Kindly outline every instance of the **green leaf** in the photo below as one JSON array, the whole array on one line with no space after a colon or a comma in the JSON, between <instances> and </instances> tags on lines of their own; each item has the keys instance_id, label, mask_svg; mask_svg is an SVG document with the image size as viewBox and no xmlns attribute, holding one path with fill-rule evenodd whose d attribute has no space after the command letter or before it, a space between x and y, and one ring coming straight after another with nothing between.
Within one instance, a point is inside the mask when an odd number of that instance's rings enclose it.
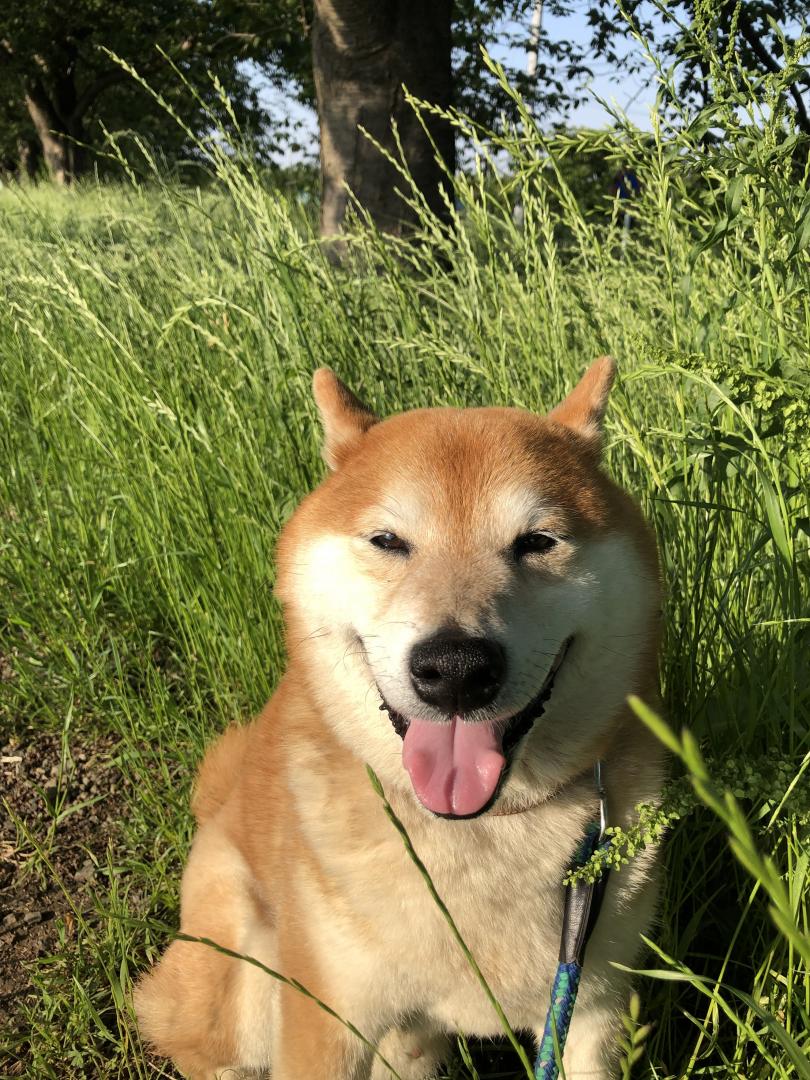
<instances>
[{"instance_id":1,"label":"green leaf","mask_svg":"<svg viewBox=\"0 0 810 1080\"><path fill-rule=\"evenodd\" d=\"M759 481L762 491L764 505L772 539L787 566L792 566L791 547L783 516L780 503L775 490L770 480L758 466Z\"/></svg>"},{"instance_id":2,"label":"green leaf","mask_svg":"<svg viewBox=\"0 0 810 1080\"><path fill-rule=\"evenodd\" d=\"M726 189L724 201L726 215L729 221L733 220L739 213L741 205L744 186L744 176L735 176L729 183Z\"/></svg>"},{"instance_id":3,"label":"green leaf","mask_svg":"<svg viewBox=\"0 0 810 1080\"><path fill-rule=\"evenodd\" d=\"M797 226L793 242L786 257L790 259L806 249L810 243L810 207L804 213Z\"/></svg>"},{"instance_id":4,"label":"green leaf","mask_svg":"<svg viewBox=\"0 0 810 1080\"><path fill-rule=\"evenodd\" d=\"M728 233L730 224L729 218L725 215L718 220L712 228L693 248L690 254L690 263L694 264L695 261L700 254L712 246L724 237Z\"/></svg>"}]
</instances>

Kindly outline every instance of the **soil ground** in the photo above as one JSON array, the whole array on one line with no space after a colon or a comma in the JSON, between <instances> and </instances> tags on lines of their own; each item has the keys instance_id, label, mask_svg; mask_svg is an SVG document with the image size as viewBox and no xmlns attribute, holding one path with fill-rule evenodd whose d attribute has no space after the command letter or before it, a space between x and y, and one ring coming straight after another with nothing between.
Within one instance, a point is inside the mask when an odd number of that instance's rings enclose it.
<instances>
[{"instance_id":1,"label":"soil ground","mask_svg":"<svg viewBox=\"0 0 810 1080\"><path fill-rule=\"evenodd\" d=\"M91 743L71 739L64 747L59 735L37 733L26 737L15 737L0 746L0 794L4 802L0 821L0 1018L11 1031L18 1027L24 1003L32 992L30 977L32 966L50 954L58 944L57 921L62 918L67 936L73 933L75 906L79 908L96 881L98 864L104 862L108 841L116 835L116 824L125 806L127 784L110 759L115 745L111 738L101 738Z\"/></svg>"}]
</instances>

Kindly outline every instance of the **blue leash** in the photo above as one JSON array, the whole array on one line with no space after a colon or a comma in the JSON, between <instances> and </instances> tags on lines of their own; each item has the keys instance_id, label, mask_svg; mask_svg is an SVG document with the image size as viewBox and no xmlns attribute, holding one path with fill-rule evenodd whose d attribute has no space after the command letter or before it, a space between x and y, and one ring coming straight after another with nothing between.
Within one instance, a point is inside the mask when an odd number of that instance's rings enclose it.
<instances>
[{"instance_id":1,"label":"blue leash","mask_svg":"<svg viewBox=\"0 0 810 1080\"><path fill-rule=\"evenodd\" d=\"M597 881L591 883L579 882L566 886L559 961L551 992L551 1000L534 1068L535 1080L559 1080L559 1067L571 1023L582 971L585 948L596 925L609 872L607 867ZM585 865L597 849L608 846L611 840L605 835L607 820L607 800L603 782L603 767L601 761L596 763L594 773L600 808L600 820L590 824L574 855L570 869L575 871Z\"/></svg>"}]
</instances>

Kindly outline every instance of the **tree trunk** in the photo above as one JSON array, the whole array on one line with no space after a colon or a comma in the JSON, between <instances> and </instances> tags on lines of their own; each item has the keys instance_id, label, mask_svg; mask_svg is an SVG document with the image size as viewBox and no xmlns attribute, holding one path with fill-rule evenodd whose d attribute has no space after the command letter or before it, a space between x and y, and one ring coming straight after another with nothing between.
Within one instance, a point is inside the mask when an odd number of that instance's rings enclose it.
<instances>
[{"instance_id":1,"label":"tree trunk","mask_svg":"<svg viewBox=\"0 0 810 1080\"><path fill-rule=\"evenodd\" d=\"M51 179L58 185L66 185L77 179L83 170L84 156L82 147L78 143L84 138L84 130L81 116L76 116L72 109L76 97L72 79L66 80L59 98L63 108L58 108L40 83L36 81L29 84L25 96L26 106L40 142L44 159Z\"/></svg>"},{"instance_id":2,"label":"tree trunk","mask_svg":"<svg viewBox=\"0 0 810 1080\"><path fill-rule=\"evenodd\" d=\"M417 97L446 109L451 99L451 0L315 0L312 34L314 75L321 136L321 173L322 177L321 234L330 237L340 231L349 201L349 188L380 229L399 235L413 225L414 215L395 190L408 191L408 184L357 127L362 126L396 159L401 158L391 126L395 123L408 171L432 210L443 217L447 213L441 192L448 180L434 158L435 152L415 112L405 101L402 83ZM453 128L431 115L425 118L430 135L452 176L455 158Z\"/></svg>"},{"instance_id":3,"label":"tree trunk","mask_svg":"<svg viewBox=\"0 0 810 1080\"><path fill-rule=\"evenodd\" d=\"M18 159L16 173L19 182L24 183L32 180L36 176L39 160L39 146L33 139L21 138L18 142Z\"/></svg>"}]
</instances>

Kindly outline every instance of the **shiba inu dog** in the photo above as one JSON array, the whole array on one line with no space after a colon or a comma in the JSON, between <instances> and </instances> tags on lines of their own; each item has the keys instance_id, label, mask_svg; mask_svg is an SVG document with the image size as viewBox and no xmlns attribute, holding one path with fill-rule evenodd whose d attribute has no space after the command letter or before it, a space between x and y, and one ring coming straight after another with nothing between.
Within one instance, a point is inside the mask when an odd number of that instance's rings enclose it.
<instances>
[{"instance_id":1,"label":"shiba inu dog","mask_svg":"<svg viewBox=\"0 0 810 1080\"><path fill-rule=\"evenodd\" d=\"M315 373L314 392L323 422L329 476L300 506L280 536L277 589L285 609L289 665L275 695L252 725L231 729L208 751L192 803L199 826L182 882L181 930L248 956L300 983L363 1033L404 1080L433 1076L454 1033L488 1037L501 1033L497 1018L370 785L364 764L371 764L513 1028L542 1032L559 948L565 872L596 807L593 763L604 762L612 825L628 825L639 802L656 802L662 779L662 754L625 705L628 693L656 702L660 598L656 545L635 504L599 468L603 418L615 369L611 358L597 359L568 397L545 417L512 408L427 409L379 420L326 368ZM391 1076L370 1047L306 996L251 965L197 942L177 940L137 988L135 1002L143 1037L190 1078L271 1073L273 1080L353 1080ZM648 849L610 879L589 951L564 1059L567 1078L612 1077L628 982L612 961L632 966L655 908L655 853Z\"/></svg>"}]
</instances>

